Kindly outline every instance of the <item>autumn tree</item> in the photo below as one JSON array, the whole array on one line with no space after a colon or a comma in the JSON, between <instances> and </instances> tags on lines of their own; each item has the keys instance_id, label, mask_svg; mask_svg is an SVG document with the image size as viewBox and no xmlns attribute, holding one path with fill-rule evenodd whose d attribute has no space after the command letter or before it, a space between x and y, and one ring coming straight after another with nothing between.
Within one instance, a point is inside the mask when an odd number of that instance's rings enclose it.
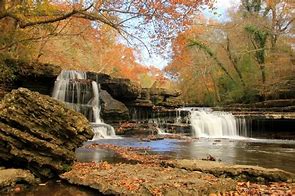
<instances>
[{"instance_id":1,"label":"autumn tree","mask_svg":"<svg viewBox=\"0 0 295 196\"><path fill-rule=\"evenodd\" d=\"M294 13L295 4L293 1L279 0L242 0L241 10L244 12L244 17L247 18L249 17L253 19L262 18L266 21L271 21L260 27L269 34L272 48L274 48L280 36L284 35L289 33L293 26L295 19L295 11Z\"/></svg>"},{"instance_id":2,"label":"autumn tree","mask_svg":"<svg viewBox=\"0 0 295 196\"><path fill-rule=\"evenodd\" d=\"M285 21L280 25L286 27L285 31L279 34L274 33L272 16L269 6L270 1L248 0L243 1L239 10L230 14L231 18L228 22L224 22L220 23L204 21L194 24L192 28L184 33L179 35L173 42L173 59L166 71L176 77L181 88L187 89L184 92L188 100L201 103L209 103L250 102L257 101L265 98L265 91L275 82L279 82L280 79L274 80L280 76L285 77L293 73L291 58L293 54L289 40L293 26L290 11L285 1L277 4L281 6L276 8L287 17ZM190 30L198 28L199 30L194 32ZM274 42L274 34L278 39ZM288 74L285 70L289 70Z\"/></svg>"},{"instance_id":3,"label":"autumn tree","mask_svg":"<svg viewBox=\"0 0 295 196\"><path fill-rule=\"evenodd\" d=\"M206 0L186 1L182 0L156 1L136 0L132 1L121 0L117 1L103 1L99 0L83 1L53 1L49 0L43 1L27 1L19 0L15 1L5 0L0 0L0 22L2 26L5 26L4 31L12 33L15 40L8 42L1 42L0 50L10 50L18 44L32 40L44 39L44 36L53 35L57 35L56 26L60 21L64 21L72 19L85 19L93 22L92 26L100 26L103 24L110 26L129 41L133 39L142 42L140 35L146 35L154 39L153 43L161 48L166 46L168 40L176 36L178 32L182 31L190 21L190 17L197 9L201 3L205 3L209 4L211 0ZM42 36L36 33L36 29L40 30L40 28L51 29L48 33ZM20 38L16 34L20 32L31 35Z\"/></svg>"}]
</instances>

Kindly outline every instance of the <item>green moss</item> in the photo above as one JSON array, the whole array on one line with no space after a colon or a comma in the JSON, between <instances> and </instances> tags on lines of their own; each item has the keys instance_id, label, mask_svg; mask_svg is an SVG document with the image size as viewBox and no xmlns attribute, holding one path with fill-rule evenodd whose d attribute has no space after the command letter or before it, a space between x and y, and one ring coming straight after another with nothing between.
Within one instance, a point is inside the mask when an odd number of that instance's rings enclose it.
<instances>
[{"instance_id":1,"label":"green moss","mask_svg":"<svg viewBox=\"0 0 295 196\"><path fill-rule=\"evenodd\" d=\"M62 170L65 172L67 172L71 170L72 168L72 166L68 164L62 164Z\"/></svg>"},{"instance_id":2,"label":"green moss","mask_svg":"<svg viewBox=\"0 0 295 196\"><path fill-rule=\"evenodd\" d=\"M16 73L14 67L9 67L2 61L0 61L0 83L10 83L16 80L17 77L15 73Z\"/></svg>"}]
</instances>

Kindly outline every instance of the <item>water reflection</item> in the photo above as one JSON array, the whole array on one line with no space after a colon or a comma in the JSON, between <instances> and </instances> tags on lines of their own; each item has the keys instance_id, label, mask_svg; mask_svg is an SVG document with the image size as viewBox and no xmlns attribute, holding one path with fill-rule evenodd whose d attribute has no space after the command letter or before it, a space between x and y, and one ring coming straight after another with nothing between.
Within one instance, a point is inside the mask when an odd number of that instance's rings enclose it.
<instances>
[{"instance_id":1,"label":"water reflection","mask_svg":"<svg viewBox=\"0 0 295 196\"><path fill-rule=\"evenodd\" d=\"M8 195L23 196L63 196L61 195L68 196L97 196L102 195L99 191L90 189L85 187L72 185L69 184L64 182L60 183L57 183L53 181L48 181L50 182L46 182L46 184L41 186L37 186L33 187L33 189L26 191L18 193L11 193Z\"/></svg>"},{"instance_id":2,"label":"water reflection","mask_svg":"<svg viewBox=\"0 0 295 196\"><path fill-rule=\"evenodd\" d=\"M76 154L78 161L87 162L92 162L90 161L98 162L102 161L115 162L123 162L126 160L121 157L117 155L117 154L111 151L102 149L91 149L83 148L79 148L76 150Z\"/></svg>"},{"instance_id":3,"label":"water reflection","mask_svg":"<svg viewBox=\"0 0 295 196\"><path fill-rule=\"evenodd\" d=\"M109 143L122 146L141 147L149 147L152 151L169 157L173 159L199 159L206 158L209 154L217 159L220 159L222 162L238 164L256 165L269 168L278 168L295 173L295 140L267 140L246 138L242 138L238 140L226 139L210 139L202 138L198 140L175 140L169 139L147 142L142 142L136 139L127 138L119 140L99 140L94 142L101 143ZM77 149L77 156L79 161L97 161L101 160L114 161L116 162L121 161L116 154L103 150L91 150L83 148ZM91 142L87 142L86 144L94 143L93 141Z\"/></svg>"}]
</instances>

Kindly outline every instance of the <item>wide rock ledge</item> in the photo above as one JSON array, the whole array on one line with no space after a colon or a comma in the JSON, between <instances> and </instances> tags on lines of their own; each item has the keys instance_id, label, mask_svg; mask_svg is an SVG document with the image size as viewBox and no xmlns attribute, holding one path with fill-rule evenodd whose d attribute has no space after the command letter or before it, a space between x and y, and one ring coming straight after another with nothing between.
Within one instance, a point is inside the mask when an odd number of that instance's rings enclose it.
<instances>
[{"instance_id":1,"label":"wide rock ledge","mask_svg":"<svg viewBox=\"0 0 295 196\"><path fill-rule=\"evenodd\" d=\"M221 178L217 178L212 175L199 172L193 172L175 168L164 168L156 165L136 164L135 165L129 164L114 164L112 165L105 162L99 163L76 163L71 171L65 173L60 176L62 179L66 180L70 183L79 185L88 186L99 191L100 193L108 195L208 195L211 193L220 193L233 190L235 189L235 181L231 179Z\"/></svg>"},{"instance_id":2,"label":"wide rock ledge","mask_svg":"<svg viewBox=\"0 0 295 196\"><path fill-rule=\"evenodd\" d=\"M24 88L20 88L6 95L0 104L0 165L4 165L9 167L24 168L31 170L35 175L48 178L53 177L69 169L75 159L75 155L74 151L77 147L81 146L83 142L93 137L92 129L88 121L83 115L68 108L62 103L48 96L42 95L36 92L32 92Z\"/></svg>"},{"instance_id":3,"label":"wide rock ledge","mask_svg":"<svg viewBox=\"0 0 295 196\"><path fill-rule=\"evenodd\" d=\"M295 182L295 174L278 169L270 169L257 166L239 165L234 165L216 162L212 161L194 160L171 160L163 163L164 166L183 169L191 171L197 171L211 174L217 177L229 177L238 180L256 182Z\"/></svg>"}]
</instances>

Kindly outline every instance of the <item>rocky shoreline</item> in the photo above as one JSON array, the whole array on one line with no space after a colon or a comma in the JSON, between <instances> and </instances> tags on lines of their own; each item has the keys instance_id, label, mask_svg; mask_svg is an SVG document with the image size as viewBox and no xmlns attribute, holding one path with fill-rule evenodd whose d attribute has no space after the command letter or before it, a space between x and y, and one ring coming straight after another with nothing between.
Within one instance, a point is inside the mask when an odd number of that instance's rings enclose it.
<instances>
[{"instance_id":1,"label":"rocky shoreline","mask_svg":"<svg viewBox=\"0 0 295 196\"><path fill-rule=\"evenodd\" d=\"M89 187L88 191L94 194L111 195L210 195L295 195L295 174L276 169L267 169L255 166L235 165L231 165L209 160L171 160L166 157L147 153L148 149L142 148L120 147L121 146L102 144L93 144L85 147L95 149L107 149L126 159L123 163L100 162L96 163L92 162L85 163L75 162L71 170L60 175L60 179L76 186L78 191ZM13 192L19 192L30 193L28 186L32 189L39 189L40 186L44 187L48 183L42 184L34 179L32 174L28 173L15 175L11 170L0 170L0 180L0 185L2 193ZM14 179L14 181L7 177L7 171ZM86 192L81 192L81 194L86 194Z\"/></svg>"},{"instance_id":2,"label":"rocky shoreline","mask_svg":"<svg viewBox=\"0 0 295 196\"><path fill-rule=\"evenodd\" d=\"M92 162L88 163L75 163L72 170L61 175L61 178L73 184L91 187L103 194L124 195L233 195L268 194L291 195L295 193L295 175L278 169L267 169L259 167L239 165L230 165L213 161L191 160L169 160L164 157L157 155L151 155L144 153L144 149L137 148L123 147L112 145L106 145L94 144L87 147L98 149L108 149L113 151L129 160L131 163L112 163L104 162L96 163Z\"/></svg>"}]
</instances>

